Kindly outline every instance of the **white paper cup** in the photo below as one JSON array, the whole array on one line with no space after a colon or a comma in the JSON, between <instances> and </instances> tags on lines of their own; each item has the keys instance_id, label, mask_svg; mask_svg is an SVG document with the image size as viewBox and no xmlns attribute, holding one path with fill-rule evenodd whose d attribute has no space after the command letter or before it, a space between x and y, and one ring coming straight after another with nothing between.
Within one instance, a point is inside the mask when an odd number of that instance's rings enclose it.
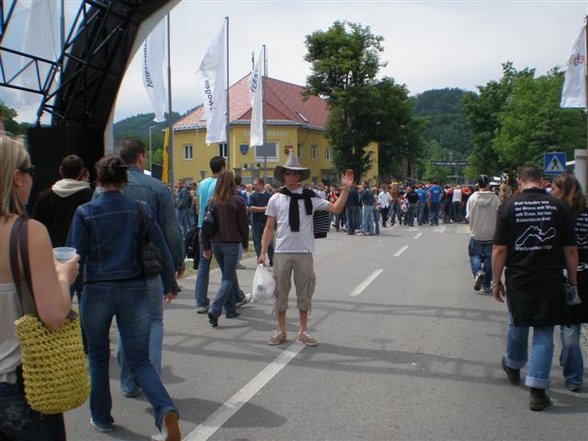
<instances>
[{"instance_id":1,"label":"white paper cup","mask_svg":"<svg viewBox=\"0 0 588 441\"><path fill-rule=\"evenodd\" d=\"M55 259L61 262L66 262L73 258L76 254L76 248L70 247L57 247L53 249Z\"/></svg>"}]
</instances>

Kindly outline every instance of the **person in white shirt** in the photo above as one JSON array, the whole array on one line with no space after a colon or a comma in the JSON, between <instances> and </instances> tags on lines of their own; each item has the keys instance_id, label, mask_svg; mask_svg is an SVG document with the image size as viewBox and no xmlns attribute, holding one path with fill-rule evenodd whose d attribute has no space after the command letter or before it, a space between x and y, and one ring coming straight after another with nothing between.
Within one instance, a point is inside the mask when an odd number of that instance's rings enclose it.
<instances>
[{"instance_id":1,"label":"person in white shirt","mask_svg":"<svg viewBox=\"0 0 588 441\"><path fill-rule=\"evenodd\" d=\"M277 313L278 329L267 343L271 345L278 345L286 341L286 314L292 274L294 275L300 324L297 339L308 346L314 346L318 343L307 331L308 314L311 309L311 299L314 292L316 278L313 267L314 238L313 227L313 210L323 210L337 214L342 211L346 203L350 187L354 186L354 175L352 170L347 170L342 178L342 189L340 197L334 204L315 195L314 191L301 188L301 182L310 177L310 170L301 166L297 158L290 152L288 159L284 165L275 167L274 178L286 185L270 198L266 210L267 220L262 239L262 248L257 263L265 264L267 251L272 239L274 230L277 225L274 259L274 276L276 280L276 288L274 309Z\"/></svg>"},{"instance_id":2,"label":"person in white shirt","mask_svg":"<svg viewBox=\"0 0 588 441\"><path fill-rule=\"evenodd\" d=\"M380 191L378 194L378 202L381 215L382 227L386 228L386 224L389 210L392 200L392 197L388 191L386 191L385 187L380 187Z\"/></svg>"}]
</instances>

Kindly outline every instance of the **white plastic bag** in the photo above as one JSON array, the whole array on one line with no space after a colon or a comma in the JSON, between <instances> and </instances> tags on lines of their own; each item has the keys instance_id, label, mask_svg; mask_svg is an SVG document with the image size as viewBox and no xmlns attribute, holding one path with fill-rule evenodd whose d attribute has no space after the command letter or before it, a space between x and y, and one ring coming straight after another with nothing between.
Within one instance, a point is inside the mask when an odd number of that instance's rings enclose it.
<instances>
[{"instance_id":1,"label":"white plastic bag","mask_svg":"<svg viewBox=\"0 0 588 441\"><path fill-rule=\"evenodd\" d=\"M274 296L276 282L272 274L265 268L263 264L259 264L254 275L252 290L252 302L257 303L266 300L272 299Z\"/></svg>"}]
</instances>

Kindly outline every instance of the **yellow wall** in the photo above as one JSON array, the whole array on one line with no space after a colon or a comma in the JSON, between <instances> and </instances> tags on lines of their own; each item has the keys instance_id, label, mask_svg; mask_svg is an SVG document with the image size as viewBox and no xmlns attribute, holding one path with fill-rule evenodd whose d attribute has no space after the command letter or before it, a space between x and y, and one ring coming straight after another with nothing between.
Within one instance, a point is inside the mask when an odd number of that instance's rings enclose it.
<instances>
[{"instance_id":1,"label":"yellow wall","mask_svg":"<svg viewBox=\"0 0 588 441\"><path fill-rule=\"evenodd\" d=\"M332 148L330 152L330 159L327 159L328 142L324 137L321 132L289 126L267 126L266 131L266 142L277 142L277 158L268 158L267 165L267 177L273 176L274 166L285 163L290 148L299 159L301 164L311 169L311 177L316 179L317 183L335 176ZM206 145L206 129L200 130L190 130L174 131L173 151L174 161L174 176L176 180L180 178L197 182L211 175L209 161L211 157L219 154L218 144ZM229 157L229 168L239 171L246 182L253 176L264 176L264 162L263 157L255 158L255 148L249 147L246 155L241 152L240 145L249 145L250 130L249 125L237 125L231 127L229 135L231 150ZM373 143L367 148L374 152L372 166L366 178L375 183L378 172L377 165L377 144ZM192 159L184 159L185 145L192 145ZM316 157L312 158L313 146L315 146Z\"/></svg>"}]
</instances>

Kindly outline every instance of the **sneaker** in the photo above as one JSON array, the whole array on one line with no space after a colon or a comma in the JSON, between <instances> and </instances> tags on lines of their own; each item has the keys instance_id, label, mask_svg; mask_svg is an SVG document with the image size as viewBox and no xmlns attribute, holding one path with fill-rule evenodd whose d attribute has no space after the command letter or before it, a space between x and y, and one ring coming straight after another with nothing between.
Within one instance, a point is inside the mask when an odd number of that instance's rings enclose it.
<instances>
[{"instance_id":1,"label":"sneaker","mask_svg":"<svg viewBox=\"0 0 588 441\"><path fill-rule=\"evenodd\" d=\"M209 312L208 314L209 322L213 328L219 327L218 326L218 317Z\"/></svg>"},{"instance_id":2,"label":"sneaker","mask_svg":"<svg viewBox=\"0 0 588 441\"><path fill-rule=\"evenodd\" d=\"M268 343L270 345L279 345L286 341L286 333L284 332L276 331L269 340Z\"/></svg>"},{"instance_id":3,"label":"sneaker","mask_svg":"<svg viewBox=\"0 0 588 441\"><path fill-rule=\"evenodd\" d=\"M473 286L475 291L479 291L481 288L485 274L483 271L478 271L474 279L474 286Z\"/></svg>"},{"instance_id":4,"label":"sneaker","mask_svg":"<svg viewBox=\"0 0 588 441\"><path fill-rule=\"evenodd\" d=\"M209 307L207 306L200 306L202 307L198 307L196 311L198 315L199 314L207 314L208 312Z\"/></svg>"},{"instance_id":5,"label":"sneaker","mask_svg":"<svg viewBox=\"0 0 588 441\"><path fill-rule=\"evenodd\" d=\"M111 432L113 429L113 423L108 424L104 424L96 422L93 418L90 418L90 424L99 432L104 433Z\"/></svg>"},{"instance_id":6,"label":"sneaker","mask_svg":"<svg viewBox=\"0 0 588 441\"><path fill-rule=\"evenodd\" d=\"M529 406L530 410L535 411L541 411L550 406L551 402L544 389L530 388L530 397Z\"/></svg>"},{"instance_id":7,"label":"sneaker","mask_svg":"<svg viewBox=\"0 0 588 441\"><path fill-rule=\"evenodd\" d=\"M226 314L226 318L229 319L236 318L240 316L240 313L238 312L237 312L230 314Z\"/></svg>"},{"instance_id":8,"label":"sneaker","mask_svg":"<svg viewBox=\"0 0 588 441\"><path fill-rule=\"evenodd\" d=\"M482 287L482 290L481 290L483 294L488 294L492 292L492 289L489 287Z\"/></svg>"},{"instance_id":9,"label":"sneaker","mask_svg":"<svg viewBox=\"0 0 588 441\"><path fill-rule=\"evenodd\" d=\"M580 391L582 386L581 384L566 383L565 385L568 390L572 392L576 392L576 393Z\"/></svg>"},{"instance_id":10,"label":"sneaker","mask_svg":"<svg viewBox=\"0 0 588 441\"><path fill-rule=\"evenodd\" d=\"M519 384L520 380L520 369L515 369L511 368L506 365L505 357L503 356L501 363L501 365L503 369L511 383L515 385Z\"/></svg>"},{"instance_id":11,"label":"sneaker","mask_svg":"<svg viewBox=\"0 0 588 441\"><path fill-rule=\"evenodd\" d=\"M247 268L243 265L244 264L239 263L236 265L236 269L240 269L242 270Z\"/></svg>"},{"instance_id":12,"label":"sneaker","mask_svg":"<svg viewBox=\"0 0 588 441\"><path fill-rule=\"evenodd\" d=\"M250 293L246 293L241 301L235 303L236 308L239 308L250 302L252 298L252 294Z\"/></svg>"},{"instance_id":13,"label":"sneaker","mask_svg":"<svg viewBox=\"0 0 588 441\"><path fill-rule=\"evenodd\" d=\"M317 342L308 332L304 331L304 332L298 334L298 340L308 346L316 346Z\"/></svg>"},{"instance_id":14,"label":"sneaker","mask_svg":"<svg viewBox=\"0 0 588 441\"><path fill-rule=\"evenodd\" d=\"M161 428L161 434L163 438L163 441L181 441L181 436L179 427L178 414L174 411L168 411L163 417Z\"/></svg>"}]
</instances>

